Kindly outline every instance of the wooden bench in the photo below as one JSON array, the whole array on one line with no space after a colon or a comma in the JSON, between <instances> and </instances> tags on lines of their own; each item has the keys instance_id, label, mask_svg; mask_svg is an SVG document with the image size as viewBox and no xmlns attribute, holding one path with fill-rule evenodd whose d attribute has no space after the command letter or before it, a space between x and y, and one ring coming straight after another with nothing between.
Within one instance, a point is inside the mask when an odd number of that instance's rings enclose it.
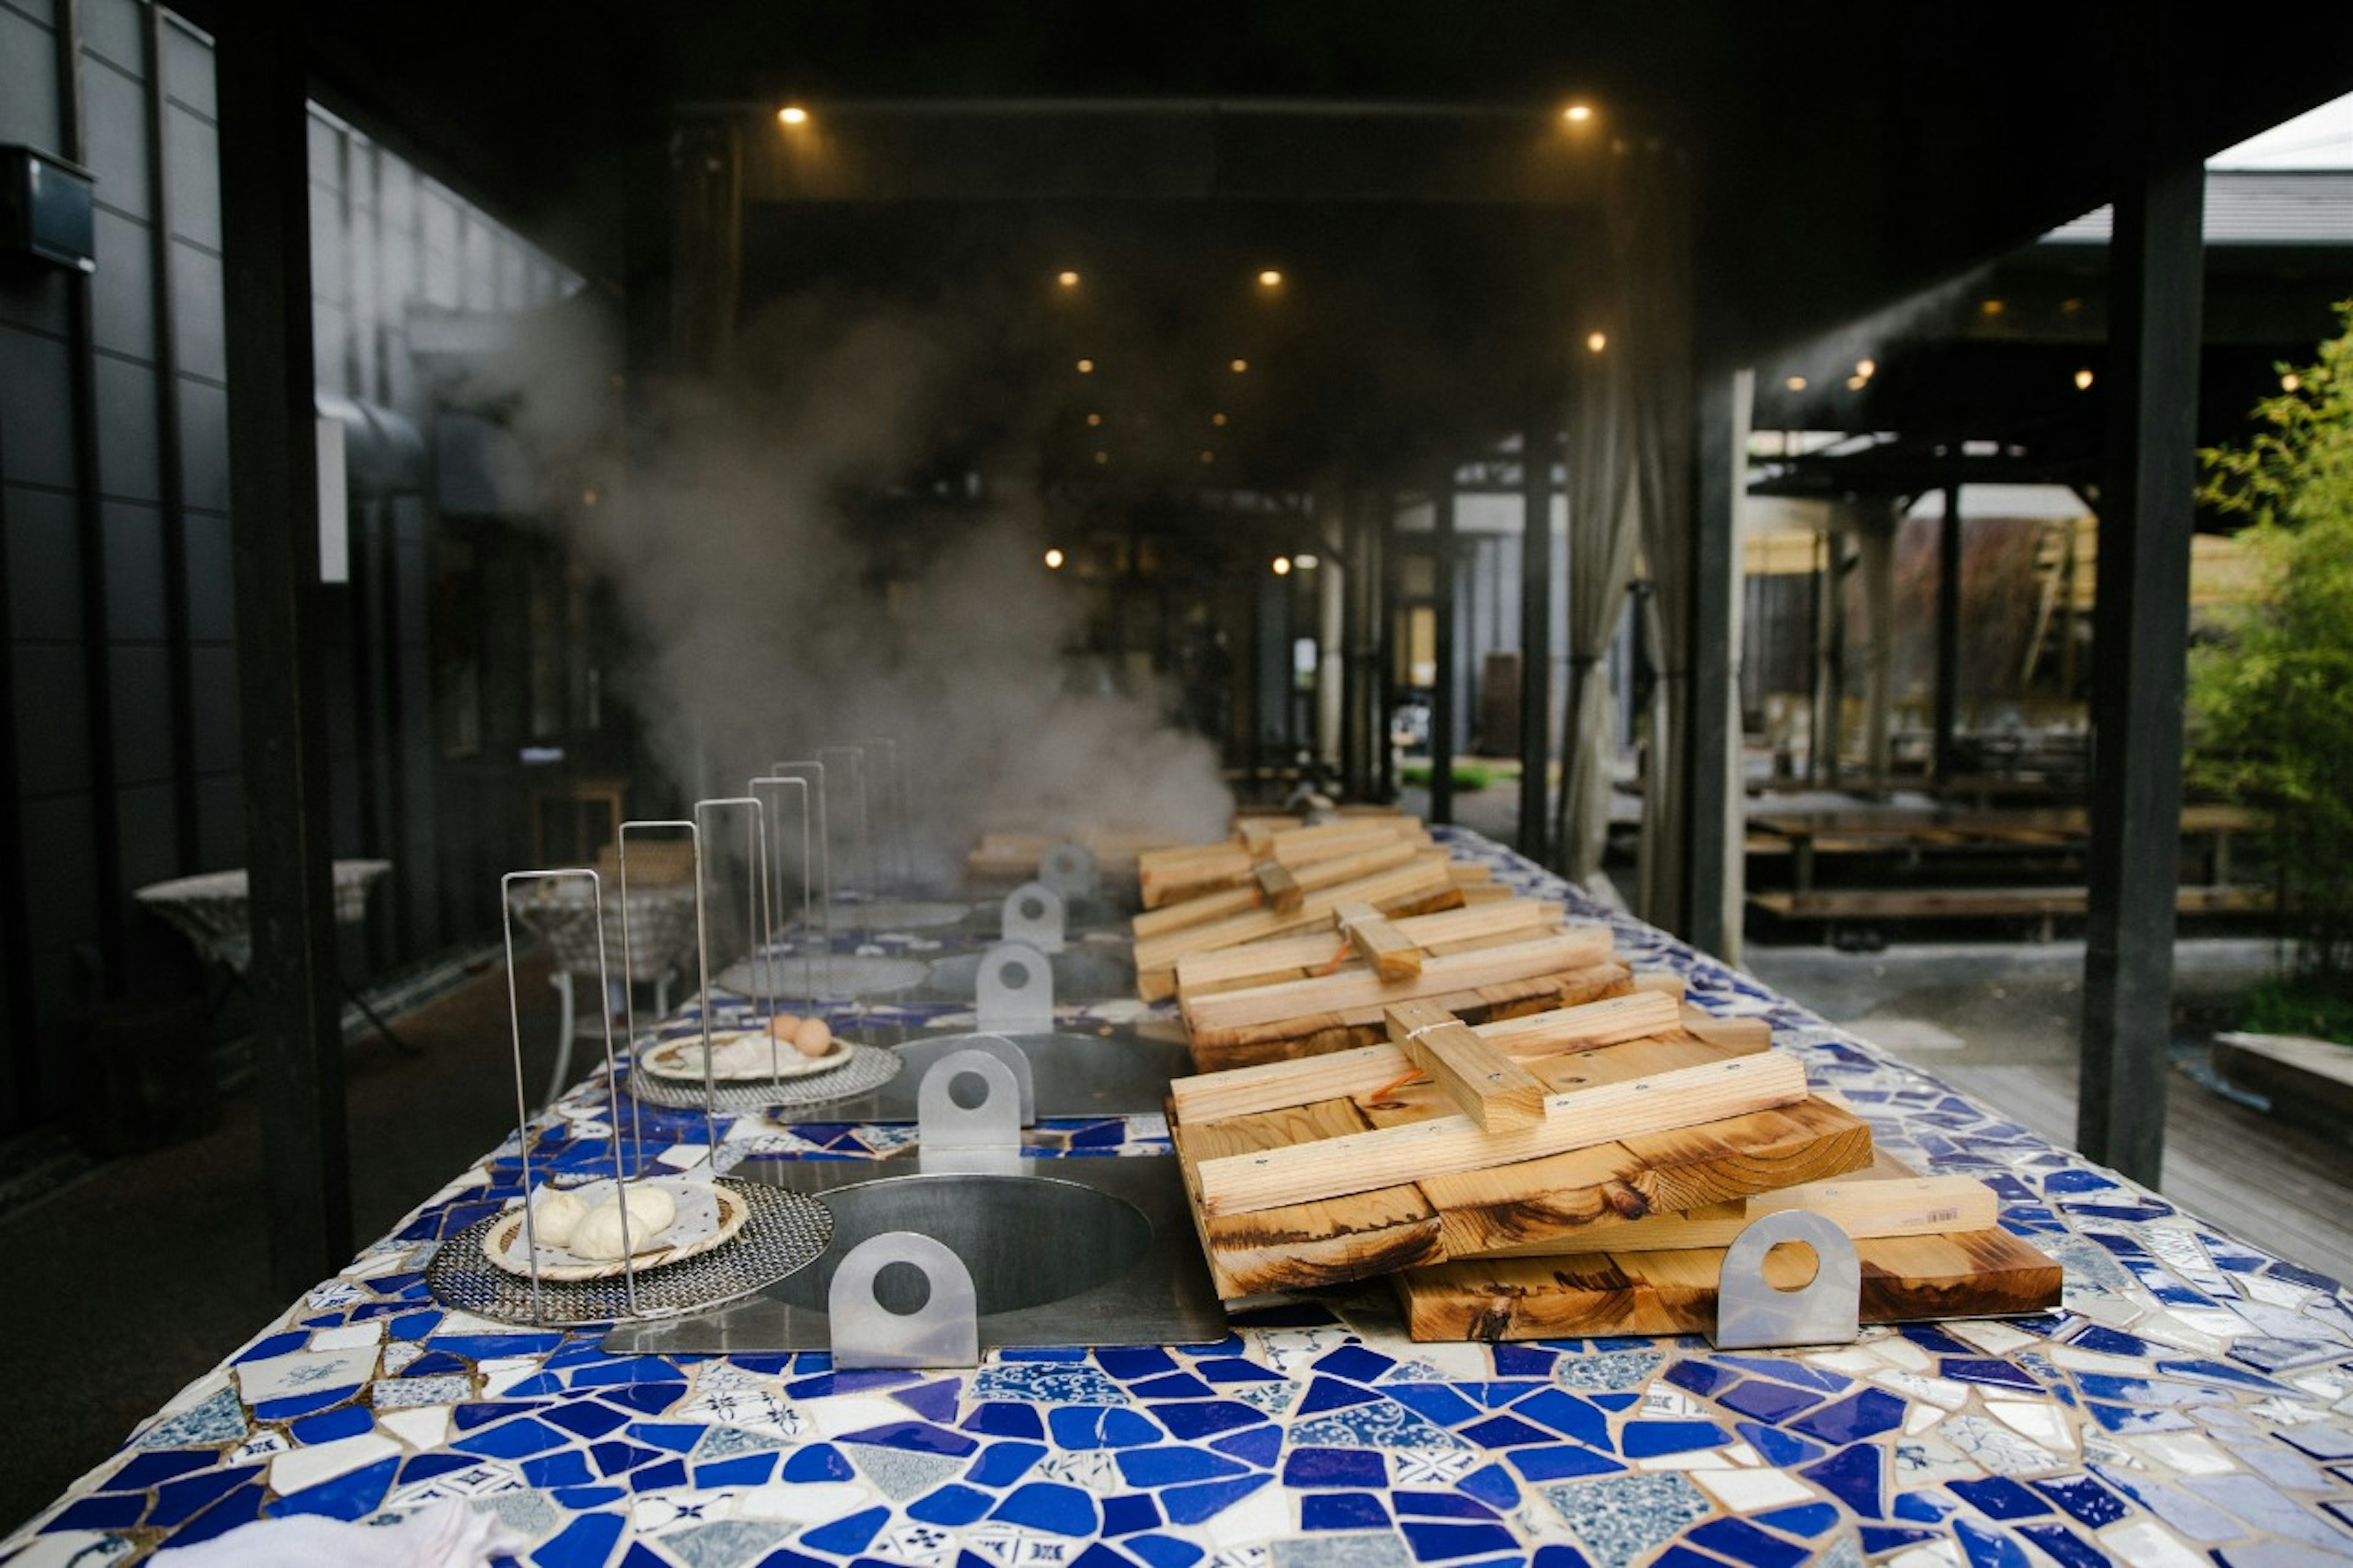
<instances>
[{"instance_id":1,"label":"wooden bench","mask_svg":"<svg viewBox=\"0 0 2353 1568\"><path fill-rule=\"evenodd\" d=\"M2088 891L2084 887L2045 887L1918 889L1821 889L1751 894L1748 902L1784 920L1884 921L1951 919L2036 918L2042 921L2042 938L2049 940L2055 919L2087 913ZM2183 914L2234 914L2267 912L2274 907L2270 890L2257 887L2185 885L2177 889L2177 911Z\"/></svg>"}]
</instances>

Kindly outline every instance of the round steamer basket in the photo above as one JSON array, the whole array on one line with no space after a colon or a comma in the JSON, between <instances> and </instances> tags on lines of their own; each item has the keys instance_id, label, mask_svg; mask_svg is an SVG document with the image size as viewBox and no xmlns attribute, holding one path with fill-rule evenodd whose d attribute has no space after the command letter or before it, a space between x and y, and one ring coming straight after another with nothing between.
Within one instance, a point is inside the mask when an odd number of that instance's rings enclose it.
<instances>
[{"instance_id":1,"label":"round steamer basket","mask_svg":"<svg viewBox=\"0 0 2353 1568\"><path fill-rule=\"evenodd\" d=\"M623 1275L588 1280L555 1280L541 1276L536 1316L530 1275L513 1273L490 1261L482 1245L492 1228L515 1218L513 1212L492 1215L442 1241L426 1268L425 1279L431 1295L444 1305L502 1322L522 1325L567 1327L688 1314L742 1299L797 1272L820 1256L832 1240L832 1215L816 1199L764 1185L723 1180L718 1183L742 1202L747 1213L740 1231L724 1244L673 1262L636 1269L634 1311Z\"/></svg>"},{"instance_id":2,"label":"round steamer basket","mask_svg":"<svg viewBox=\"0 0 2353 1568\"><path fill-rule=\"evenodd\" d=\"M896 1050L851 1043L846 1063L818 1074L777 1079L715 1080L708 1101L712 1110L740 1114L756 1113L773 1109L818 1107L866 1094L895 1079L904 1064ZM705 1089L702 1078L680 1079L631 1069L622 1084L623 1090L641 1103L668 1109L700 1111L706 1107Z\"/></svg>"},{"instance_id":3,"label":"round steamer basket","mask_svg":"<svg viewBox=\"0 0 2353 1568\"><path fill-rule=\"evenodd\" d=\"M663 1267L711 1251L733 1238L748 1220L748 1205L730 1186L713 1182L712 1186L719 1210L718 1223L712 1230L678 1243L652 1246L632 1255L638 1271ZM525 1225L521 1206L503 1212L484 1234L481 1244L485 1256L493 1265L527 1280L532 1272L528 1266L512 1261L511 1251ZM575 1282L620 1277L625 1271L625 1262L618 1258L607 1261L543 1264L537 1272L543 1281Z\"/></svg>"},{"instance_id":4,"label":"round steamer basket","mask_svg":"<svg viewBox=\"0 0 2353 1568\"><path fill-rule=\"evenodd\" d=\"M822 999L839 1000L906 990L921 984L930 973L930 964L923 960L871 954L835 953L829 963L820 955L807 970L797 954L771 961L765 974L759 963L740 960L712 979L712 989L756 998L774 993L782 1005L807 999L802 993L813 982Z\"/></svg>"}]
</instances>

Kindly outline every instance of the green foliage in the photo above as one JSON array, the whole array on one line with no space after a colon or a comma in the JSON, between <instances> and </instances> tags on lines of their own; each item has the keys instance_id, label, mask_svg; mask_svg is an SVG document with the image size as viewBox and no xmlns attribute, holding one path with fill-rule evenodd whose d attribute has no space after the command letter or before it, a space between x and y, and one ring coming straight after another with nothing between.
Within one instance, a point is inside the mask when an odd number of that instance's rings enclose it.
<instances>
[{"instance_id":1,"label":"green foliage","mask_svg":"<svg viewBox=\"0 0 2353 1568\"><path fill-rule=\"evenodd\" d=\"M2192 780L2209 790L2270 809L2282 910L2307 972L2328 976L2353 972L2353 300L2337 306L2342 330L2307 367L2281 367L2295 383L2255 407L2256 434L2244 445L2205 451L2200 501L2247 524L2241 536L2263 567L2269 593L2227 619L2218 637L2191 651L2189 694Z\"/></svg>"},{"instance_id":2,"label":"green foliage","mask_svg":"<svg viewBox=\"0 0 2353 1568\"><path fill-rule=\"evenodd\" d=\"M2261 983L2233 998L2234 1026L2252 1033L2302 1036L2353 1045L2353 984L2341 975L2329 980L2316 976L2278 977Z\"/></svg>"},{"instance_id":3,"label":"green foliage","mask_svg":"<svg viewBox=\"0 0 2353 1568\"><path fill-rule=\"evenodd\" d=\"M1451 769L1453 786L1459 792L1473 792L1485 789L1493 782L1493 774L1490 770L1476 765L1457 763ZM1411 785L1427 786L1431 782L1433 769L1428 764L1407 765L1401 772L1402 782Z\"/></svg>"}]
</instances>

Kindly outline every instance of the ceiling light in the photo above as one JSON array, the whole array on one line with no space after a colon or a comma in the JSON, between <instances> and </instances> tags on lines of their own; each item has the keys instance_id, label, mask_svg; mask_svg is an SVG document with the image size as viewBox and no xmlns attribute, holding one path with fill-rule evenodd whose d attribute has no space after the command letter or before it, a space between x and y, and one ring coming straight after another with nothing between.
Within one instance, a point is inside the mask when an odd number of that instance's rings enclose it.
<instances>
[{"instance_id":1,"label":"ceiling light","mask_svg":"<svg viewBox=\"0 0 2353 1568\"><path fill-rule=\"evenodd\" d=\"M1320 563L1319 557L1312 553L1303 552L1294 555L1292 559L1293 566L1302 571L1314 570L1319 566Z\"/></svg>"},{"instance_id":2,"label":"ceiling light","mask_svg":"<svg viewBox=\"0 0 2353 1568\"><path fill-rule=\"evenodd\" d=\"M1989 318L1999 317L2006 311L2006 302L1997 298L1989 298L1981 301L1979 308L1982 314Z\"/></svg>"},{"instance_id":3,"label":"ceiling light","mask_svg":"<svg viewBox=\"0 0 2353 1568\"><path fill-rule=\"evenodd\" d=\"M1075 368L1079 374L1092 374L1095 368L1095 362L1091 358L1081 358L1076 363Z\"/></svg>"},{"instance_id":4,"label":"ceiling light","mask_svg":"<svg viewBox=\"0 0 2353 1568\"><path fill-rule=\"evenodd\" d=\"M1110 455L1107 450L1098 449L1092 453L1092 461L1099 466L1107 465L1110 459Z\"/></svg>"},{"instance_id":5,"label":"ceiling light","mask_svg":"<svg viewBox=\"0 0 2353 1568\"><path fill-rule=\"evenodd\" d=\"M1271 563L1271 571L1278 576L1288 575L1292 570L1292 561L1286 557L1276 557Z\"/></svg>"},{"instance_id":6,"label":"ceiling light","mask_svg":"<svg viewBox=\"0 0 2353 1568\"><path fill-rule=\"evenodd\" d=\"M1091 427L1102 426L1103 416L1098 412L1085 415L1085 423Z\"/></svg>"},{"instance_id":7,"label":"ceiling light","mask_svg":"<svg viewBox=\"0 0 2353 1568\"><path fill-rule=\"evenodd\" d=\"M1869 376L1858 374L1848 377L1844 384L1849 391L1861 391L1869 384Z\"/></svg>"},{"instance_id":8,"label":"ceiling light","mask_svg":"<svg viewBox=\"0 0 2353 1568\"><path fill-rule=\"evenodd\" d=\"M2080 368L2073 374L2073 379L2074 386L2080 391L2086 391L2094 384L2094 374L2089 367Z\"/></svg>"},{"instance_id":9,"label":"ceiling light","mask_svg":"<svg viewBox=\"0 0 2353 1568\"><path fill-rule=\"evenodd\" d=\"M1229 367L1230 371L1235 374L1245 374L1249 369L1249 362L1242 358L1237 358L1230 361Z\"/></svg>"},{"instance_id":10,"label":"ceiling light","mask_svg":"<svg viewBox=\"0 0 2353 1568\"><path fill-rule=\"evenodd\" d=\"M2303 384L2299 374L2294 372L2288 372L2281 374L2279 384L2284 393L2294 393L2299 390Z\"/></svg>"},{"instance_id":11,"label":"ceiling light","mask_svg":"<svg viewBox=\"0 0 2353 1568\"><path fill-rule=\"evenodd\" d=\"M1608 335L1604 332L1597 330L1588 333L1585 341L1585 345L1589 353L1598 353L1605 351L1609 342Z\"/></svg>"},{"instance_id":12,"label":"ceiling light","mask_svg":"<svg viewBox=\"0 0 2353 1568\"><path fill-rule=\"evenodd\" d=\"M1787 377L1784 383L1786 389L1793 393L1805 391L1809 385L1809 380L1803 375L1794 374Z\"/></svg>"},{"instance_id":13,"label":"ceiling light","mask_svg":"<svg viewBox=\"0 0 2353 1568\"><path fill-rule=\"evenodd\" d=\"M1198 455L1198 461L1204 465L1212 465L1216 459L1216 455L1213 449L1202 449Z\"/></svg>"},{"instance_id":14,"label":"ceiling light","mask_svg":"<svg viewBox=\"0 0 2353 1568\"><path fill-rule=\"evenodd\" d=\"M1593 118L1594 110L1589 104L1579 102L1567 105L1562 112L1565 122L1575 124L1586 123Z\"/></svg>"},{"instance_id":15,"label":"ceiling light","mask_svg":"<svg viewBox=\"0 0 2353 1568\"><path fill-rule=\"evenodd\" d=\"M1257 275L1257 281L1261 287L1271 289L1281 286L1284 280L1283 273L1276 269L1269 268L1260 271Z\"/></svg>"},{"instance_id":16,"label":"ceiling light","mask_svg":"<svg viewBox=\"0 0 2353 1568\"><path fill-rule=\"evenodd\" d=\"M776 115L780 124L790 127L803 125L808 121L810 116L805 107L795 104L782 107Z\"/></svg>"},{"instance_id":17,"label":"ceiling light","mask_svg":"<svg viewBox=\"0 0 2353 1568\"><path fill-rule=\"evenodd\" d=\"M1044 553L1043 560L1046 566L1050 570L1060 569L1063 565L1065 559L1064 553L1060 548L1049 548Z\"/></svg>"},{"instance_id":18,"label":"ceiling light","mask_svg":"<svg viewBox=\"0 0 2353 1568\"><path fill-rule=\"evenodd\" d=\"M1057 274L1056 282L1064 289L1075 288L1081 281L1080 274L1074 270L1065 269Z\"/></svg>"},{"instance_id":19,"label":"ceiling light","mask_svg":"<svg viewBox=\"0 0 2353 1568\"><path fill-rule=\"evenodd\" d=\"M1224 426L1228 422L1228 416L1220 411L1210 415L1210 423L1216 426Z\"/></svg>"},{"instance_id":20,"label":"ceiling light","mask_svg":"<svg viewBox=\"0 0 2353 1568\"><path fill-rule=\"evenodd\" d=\"M1856 361L1854 370L1856 375L1866 379L1874 374L1877 367L1874 360L1867 358Z\"/></svg>"}]
</instances>

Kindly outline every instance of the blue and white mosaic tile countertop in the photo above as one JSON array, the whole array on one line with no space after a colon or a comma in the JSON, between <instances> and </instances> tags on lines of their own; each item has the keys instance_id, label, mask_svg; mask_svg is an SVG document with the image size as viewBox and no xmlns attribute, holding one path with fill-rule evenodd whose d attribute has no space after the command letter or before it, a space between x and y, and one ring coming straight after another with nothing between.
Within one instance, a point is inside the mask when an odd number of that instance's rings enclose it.
<instances>
[{"instance_id":1,"label":"blue and white mosaic tile countertop","mask_svg":"<svg viewBox=\"0 0 2353 1568\"><path fill-rule=\"evenodd\" d=\"M0 1552L11 1565L118 1562L270 1516L309 1513L381 1522L444 1498L491 1511L533 1543L518 1560L554 1567L906 1564L923 1568L1295 1568L1420 1563L1777 1568L1806 1562L2002 1568L2113 1562L2262 1568L2353 1559L2353 1303L2335 1282L2261 1252L2006 1121L1473 835L1441 836L1513 886L1613 925L1620 951L1685 975L1700 1005L1768 1018L1778 1041L1869 1118L1883 1146L1926 1169L1977 1173L2001 1192L2005 1224L2065 1262L2065 1310L2028 1321L1873 1329L1844 1349L1769 1354L1717 1353L1697 1338L1415 1345L1379 1288L1246 1313L1214 1344L1008 1352L972 1373L834 1373L826 1355L612 1358L593 1333L522 1331L439 1308L420 1274L438 1241L490 1213L516 1190L519 1148L510 1140L175 1400ZM904 1148L896 1131L739 1120L722 1126L723 1163L752 1153L874 1159ZM534 1160L580 1169L610 1160L614 1097L599 1077L532 1126ZM1030 1152L1062 1158L1165 1150L1166 1128L1145 1118L1050 1125ZM702 1117L648 1112L647 1136L683 1146L705 1138Z\"/></svg>"}]
</instances>

